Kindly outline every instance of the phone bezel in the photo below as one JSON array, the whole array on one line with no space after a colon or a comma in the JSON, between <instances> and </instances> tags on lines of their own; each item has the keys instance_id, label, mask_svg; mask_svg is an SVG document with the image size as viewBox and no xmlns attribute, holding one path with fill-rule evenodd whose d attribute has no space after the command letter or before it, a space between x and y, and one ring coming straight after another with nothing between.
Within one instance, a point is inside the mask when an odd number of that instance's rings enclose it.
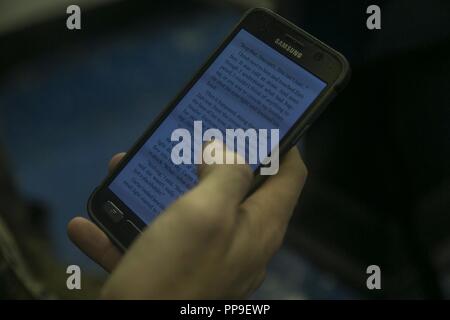
<instances>
[{"instance_id":1,"label":"phone bezel","mask_svg":"<svg viewBox=\"0 0 450 320\"><path fill-rule=\"evenodd\" d=\"M129 161L155 131L172 110L203 74L240 30L244 29L283 55L317 76L327 84L325 88L280 142L280 156L286 153L306 131L314 120L318 117L337 92L345 86L350 73L348 62L341 54L278 15L267 9L256 8L248 11L222 43L188 83L151 124L148 128L127 153L119 164L103 181L99 187L95 189L88 201L88 212L92 220L101 227L116 244L120 249L125 250L137 234L132 235L123 229L120 224L114 223L103 209L103 204L107 201L112 201L124 214L124 221L129 220L141 231L147 225L133 212L110 190L108 186ZM287 36L293 37L301 43L303 56L299 59L288 53L275 44L275 39ZM254 189L265 179L256 173ZM322 61L316 60L316 53L322 53Z\"/></svg>"}]
</instances>

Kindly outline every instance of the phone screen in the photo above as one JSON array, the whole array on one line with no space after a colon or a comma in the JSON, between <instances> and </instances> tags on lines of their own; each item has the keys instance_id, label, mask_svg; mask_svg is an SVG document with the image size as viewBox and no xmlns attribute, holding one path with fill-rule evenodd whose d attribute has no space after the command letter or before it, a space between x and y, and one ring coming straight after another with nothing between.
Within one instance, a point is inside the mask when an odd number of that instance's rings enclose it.
<instances>
[{"instance_id":1,"label":"phone screen","mask_svg":"<svg viewBox=\"0 0 450 320\"><path fill-rule=\"evenodd\" d=\"M172 149L177 143L170 140L175 129L183 128L188 129L195 140L194 121L202 120L202 129L215 128L224 132L228 128L257 129L278 129L280 141L324 89L328 84L275 50L242 28L187 93L177 104L145 143L109 185L110 190L145 223L149 223L171 203L197 183L196 164L174 164L171 158ZM252 165L254 171L259 165ZM197 141L192 141L193 148Z\"/></svg>"}]
</instances>

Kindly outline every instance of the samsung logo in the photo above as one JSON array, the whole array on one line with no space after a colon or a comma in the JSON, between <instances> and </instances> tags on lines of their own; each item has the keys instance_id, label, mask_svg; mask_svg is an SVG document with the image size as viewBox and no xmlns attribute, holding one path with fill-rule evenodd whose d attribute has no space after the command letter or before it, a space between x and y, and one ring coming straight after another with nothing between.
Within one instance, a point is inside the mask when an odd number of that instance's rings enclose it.
<instances>
[{"instance_id":1,"label":"samsung logo","mask_svg":"<svg viewBox=\"0 0 450 320\"><path fill-rule=\"evenodd\" d=\"M275 40L275 44L282 48L297 58L301 58L302 57L302 53L301 52L285 42L278 38Z\"/></svg>"}]
</instances>

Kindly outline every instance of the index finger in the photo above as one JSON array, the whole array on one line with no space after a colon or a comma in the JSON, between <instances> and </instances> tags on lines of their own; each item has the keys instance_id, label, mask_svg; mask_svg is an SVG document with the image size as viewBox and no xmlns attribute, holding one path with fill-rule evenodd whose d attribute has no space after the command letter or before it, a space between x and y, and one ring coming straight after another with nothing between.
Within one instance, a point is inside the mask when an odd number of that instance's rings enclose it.
<instances>
[{"instance_id":1,"label":"index finger","mask_svg":"<svg viewBox=\"0 0 450 320\"><path fill-rule=\"evenodd\" d=\"M221 164L202 164L199 168L198 175L200 182L197 187L193 189L192 194L197 194L207 202L215 204L217 208L231 206L237 207L242 201L249 190L253 179L253 174L250 167L245 162L241 156L229 149L224 144L217 142L213 142L204 147L214 147L216 159L221 159Z\"/></svg>"}]
</instances>

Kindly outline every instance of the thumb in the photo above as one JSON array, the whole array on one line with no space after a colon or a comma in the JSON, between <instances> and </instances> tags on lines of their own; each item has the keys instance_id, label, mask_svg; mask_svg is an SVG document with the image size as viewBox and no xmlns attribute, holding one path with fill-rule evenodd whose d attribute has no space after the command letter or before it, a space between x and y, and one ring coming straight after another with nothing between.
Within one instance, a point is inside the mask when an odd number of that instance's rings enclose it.
<instances>
[{"instance_id":1,"label":"thumb","mask_svg":"<svg viewBox=\"0 0 450 320\"><path fill-rule=\"evenodd\" d=\"M211 201L219 202L218 205L239 205L246 195L250 188L253 178L253 173L250 167L246 164L244 159L239 155L230 150L223 144L216 140L207 144L203 148L202 164L198 168L199 186L194 190L200 193L206 194L211 196Z\"/></svg>"}]
</instances>

